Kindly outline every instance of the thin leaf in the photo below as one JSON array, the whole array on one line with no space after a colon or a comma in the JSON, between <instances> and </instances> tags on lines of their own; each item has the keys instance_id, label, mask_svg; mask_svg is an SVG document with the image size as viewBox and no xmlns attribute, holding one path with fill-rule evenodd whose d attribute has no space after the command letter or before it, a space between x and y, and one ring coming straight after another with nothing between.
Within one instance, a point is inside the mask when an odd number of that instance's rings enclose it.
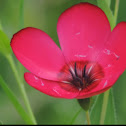
<instances>
[{"instance_id":1,"label":"thin leaf","mask_svg":"<svg viewBox=\"0 0 126 126\"><path fill-rule=\"evenodd\" d=\"M94 107L93 108L91 112L91 123L97 125L99 124L101 116L102 105L103 101L104 94L100 94L98 97ZM115 113L115 109L114 105L113 98L112 90L110 90L110 92L109 96L107 109L106 113L105 120L104 124L115 124L116 120L115 122L115 115L116 117Z\"/></svg>"},{"instance_id":2,"label":"thin leaf","mask_svg":"<svg viewBox=\"0 0 126 126\"><path fill-rule=\"evenodd\" d=\"M19 29L25 28L24 27L24 0L20 0L19 10L20 8L19 12L20 10L19 17ZM20 75L22 81L23 83L24 77L25 76L22 76L24 72L24 68L22 64L18 61L17 63L18 69L18 71Z\"/></svg>"},{"instance_id":3,"label":"thin leaf","mask_svg":"<svg viewBox=\"0 0 126 126\"><path fill-rule=\"evenodd\" d=\"M116 122L116 112L114 104L114 100L113 91L112 88L110 91L108 103L106 115L105 122L106 126L107 124L114 125Z\"/></svg>"},{"instance_id":4,"label":"thin leaf","mask_svg":"<svg viewBox=\"0 0 126 126\"><path fill-rule=\"evenodd\" d=\"M22 118L27 124L33 124L31 119L25 111L23 107L21 105L16 97L11 90L7 85L1 76L0 77L0 84L2 88L10 100L13 104L15 108Z\"/></svg>"},{"instance_id":5,"label":"thin leaf","mask_svg":"<svg viewBox=\"0 0 126 126\"><path fill-rule=\"evenodd\" d=\"M24 0L20 0L20 12L19 25L20 29L24 28Z\"/></svg>"},{"instance_id":6,"label":"thin leaf","mask_svg":"<svg viewBox=\"0 0 126 126\"><path fill-rule=\"evenodd\" d=\"M3 30L2 25L0 20L0 30Z\"/></svg>"},{"instance_id":7,"label":"thin leaf","mask_svg":"<svg viewBox=\"0 0 126 126\"><path fill-rule=\"evenodd\" d=\"M98 125L99 123L101 113L103 98L103 94L101 94L97 96L97 100L94 106L93 107L90 115L92 116L90 116L91 120L91 124L93 124Z\"/></svg>"},{"instance_id":8,"label":"thin leaf","mask_svg":"<svg viewBox=\"0 0 126 126\"><path fill-rule=\"evenodd\" d=\"M0 31L0 52L5 55L7 55L11 53L12 51L10 45L10 41L6 34L1 30Z\"/></svg>"},{"instance_id":9,"label":"thin leaf","mask_svg":"<svg viewBox=\"0 0 126 126\"><path fill-rule=\"evenodd\" d=\"M116 119L117 123L122 125L123 123L123 125L126 124L126 118L125 120L126 117L123 115L126 115L126 89L125 91L126 87L126 70L120 77L117 81L116 83L113 87L114 102L115 103L114 106L116 109L115 113L116 111L117 115L116 113Z\"/></svg>"},{"instance_id":10,"label":"thin leaf","mask_svg":"<svg viewBox=\"0 0 126 126\"><path fill-rule=\"evenodd\" d=\"M0 125L3 125L3 123L0 119Z\"/></svg>"},{"instance_id":11,"label":"thin leaf","mask_svg":"<svg viewBox=\"0 0 126 126\"><path fill-rule=\"evenodd\" d=\"M82 107L74 116L71 121L70 124L71 125L72 125L79 114L82 110Z\"/></svg>"},{"instance_id":12,"label":"thin leaf","mask_svg":"<svg viewBox=\"0 0 126 126\"><path fill-rule=\"evenodd\" d=\"M109 8L110 8L111 2L111 0L105 0Z\"/></svg>"}]
</instances>

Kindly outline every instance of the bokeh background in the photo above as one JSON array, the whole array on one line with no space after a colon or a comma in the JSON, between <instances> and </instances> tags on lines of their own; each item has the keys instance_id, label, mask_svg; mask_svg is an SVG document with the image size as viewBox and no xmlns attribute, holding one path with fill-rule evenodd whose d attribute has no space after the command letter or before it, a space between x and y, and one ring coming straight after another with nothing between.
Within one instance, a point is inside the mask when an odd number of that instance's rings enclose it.
<instances>
[{"instance_id":1,"label":"bokeh background","mask_svg":"<svg viewBox=\"0 0 126 126\"><path fill-rule=\"evenodd\" d=\"M97 4L96 0L25 0L24 3L24 26L27 27L35 27L41 29L50 35L57 44L59 45L56 29L57 22L58 18L63 11L73 5L77 3L84 2L88 2L92 3L96 5ZM79 111L80 107L76 99L69 100L65 99L57 99L46 95L34 89L24 82L25 84L26 89L31 105L33 111L37 120L38 124L69 124L74 115ZM21 29L20 22L20 8L19 10L21 0L0 0L0 21L2 25L4 31L11 41L12 36L15 33ZM114 99L117 116L117 123L120 124L126 124L126 71L119 79L113 87L114 95ZM4 124L24 124L24 122L20 117L10 101L0 86L0 121ZM2 54L0 54L0 74L4 79L7 83L8 85L14 92L19 99L22 104L23 106L23 104L15 78L11 69L8 62ZM120 4L119 9L118 18L117 22L126 21L126 0L120 0ZM83 110L82 110L76 119L74 123L75 124L84 124L85 122L85 115ZM112 0L111 8L114 9L114 6L115 0ZM14 55L13 55L16 63L18 62ZM23 74L19 75L23 78ZM22 69L24 69L23 66ZM18 63L17 66L18 68ZM97 117L97 112L96 115Z\"/></svg>"}]
</instances>

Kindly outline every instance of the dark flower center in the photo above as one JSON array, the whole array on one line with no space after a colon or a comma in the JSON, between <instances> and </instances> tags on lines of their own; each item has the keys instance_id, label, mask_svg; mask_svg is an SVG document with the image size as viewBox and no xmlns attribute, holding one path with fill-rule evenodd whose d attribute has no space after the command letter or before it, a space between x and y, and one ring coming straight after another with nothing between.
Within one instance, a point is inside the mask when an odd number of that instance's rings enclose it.
<instances>
[{"instance_id":1,"label":"dark flower center","mask_svg":"<svg viewBox=\"0 0 126 126\"><path fill-rule=\"evenodd\" d=\"M66 89L71 88L69 87L76 89L81 90L85 89L83 90L88 90L88 91L92 89L93 88L98 85L104 76L104 73L102 68L99 64L95 62L83 61L74 61L76 62L71 62L67 64L64 66L63 67L60 72L59 76L58 76L60 80L65 84L60 86L62 86Z\"/></svg>"}]
</instances>

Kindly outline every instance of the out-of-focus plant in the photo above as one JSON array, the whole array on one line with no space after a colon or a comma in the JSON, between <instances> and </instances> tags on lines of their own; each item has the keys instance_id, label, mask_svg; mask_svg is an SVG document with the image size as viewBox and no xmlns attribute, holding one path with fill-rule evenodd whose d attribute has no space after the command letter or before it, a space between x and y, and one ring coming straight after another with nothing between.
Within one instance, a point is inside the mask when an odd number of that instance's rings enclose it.
<instances>
[{"instance_id":1,"label":"out-of-focus plant","mask_svg":"<svg viewBox=\"0 0 126 126\"><path fill-rule=\"evenodd\" d=\"M20 102L16 96L13 92L8 86L2 77L0 75L0 84L3 89L9 98L10 100L13 104L15 108L22 118L27 124L36 124L36 121L31 108L26 92L24 86L23 81L19 75L18 68L17 68L13 58L12 55L12 51L10 45L10 41L7 36L2 30L2 26L1 24L0 35L0 51L3 55L4 56L5 56L8 61L9 65L10 63L10 68L11 68L13 72L19 88L20 90L20 92L26 108L26 111L23 107L20 103ZM20 0L20 24L19 22L20 29L24 27L24 0Z\"/></svg>"}]
</instances>

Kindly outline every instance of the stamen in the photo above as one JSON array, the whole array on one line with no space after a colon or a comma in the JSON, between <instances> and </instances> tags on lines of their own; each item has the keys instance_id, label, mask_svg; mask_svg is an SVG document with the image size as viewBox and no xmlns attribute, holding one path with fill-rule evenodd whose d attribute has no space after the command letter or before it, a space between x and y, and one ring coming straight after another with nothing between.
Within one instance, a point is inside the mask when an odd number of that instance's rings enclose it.
<instances>
[{"instance_id":1,"label":"stamen","mask_svg":"<svg viewBox=\"0 0 126 126\"><path fill-rule=\"evenodd\" d=\"M87 77L86 76L86 66L85 64L83 71L83 78Z\"/></svg>"},{"instance_id":2,"label":"stamen","mask_svg":"<svg viewBox=\"0 0 126 126\"><path fill-rule=\"evenodd\" d=\"M69 69L69 71L71 74L73 79L75 79L75 77L72 71Z\"/></svg>"},{"instance_id":3,"label":"stamen","mask_svg":"<svg viewBox=\"0 0 126 126\"><path fill-rule=\"evenodd\" d=\"M70 82L66 81L62 81L62 83L71 84Z\"/></svg>"},{"instance_id":4,"label":"stamen","mask_svg":"<svg viewBox=\"0 0 126 126\"><path fill-rule=\"evenodd\" d=\"M76 77L75 80L78 81L79 81L81 87L84 85L82 81L79 77Z\"/></svg>"},{"instance_id":5,"label":"stamen","mask_svg":"<svg viewBox=\"0 0 126 126\"><path fill-rule=\"evenodd\" d=\"M83 90L87 91L92 89L93 88L98 85L104 76L104 72L102 68L99 64L95 62L83 61L73 61L69 63L67 64L69 65L65 65L61 70L61 74L59 74L60 80L65 84L69 84L68 88L70 86L72 87L70 88L76 89L80 91ZM64 89L64 86L63 87Z\"/></svg>"},{"instance_id":6,"label":"stamen","mask_svg":"<svg viewBox=\"0 0 126 126\"><path fill-rule=\"evenodd\" d=\"M75 76L75 72L72 66L70 66L71 73L72 72Z\"/></svg>"},{"instance_id":7,"label":"stamen","mask_svg":"<svg viewBox=\"0 0 126 126\"><path fill-rule=\"evenodd\" d=\"M75 72L75 76L78 77L76 65L76 61L75 63L74 70Z\"/></svg>"},{"instance_id":8,"label":"stamen","mask_svg":"<svg viewBox=\"0 0 126 126\"><path fill-rule=\"evenodd\" d=\"M89 68L88 72L88 76L89 75L93 67L93 65Z\"/></svg>"},{"instance_id":9,"label":"stamen","mask_svg":"<svg viewBox=\"0 0 126 126\"><path fill-rule=\"evenodd\" d=\"M92 81L92 83L99 80L100 79L96 79Z\"/></svg>"}]
</instances>

